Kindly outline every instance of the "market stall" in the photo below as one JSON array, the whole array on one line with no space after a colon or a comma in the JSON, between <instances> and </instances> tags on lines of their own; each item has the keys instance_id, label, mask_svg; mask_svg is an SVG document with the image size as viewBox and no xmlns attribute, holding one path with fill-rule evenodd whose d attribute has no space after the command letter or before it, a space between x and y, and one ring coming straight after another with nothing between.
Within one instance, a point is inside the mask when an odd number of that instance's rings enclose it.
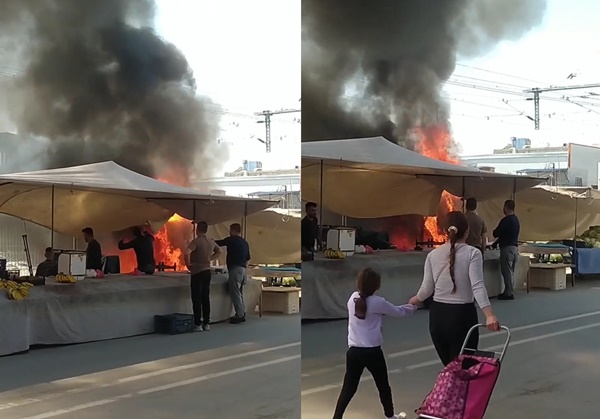
<instances>
[{"instance_id":1,"label":"market stall","mask_svg":"<svg viewBox=\"0 0 600 419\"><path fill-rule=\"evenodd\" d=\"M595 242L600 247L600 233L597 238L592 228L587 244L583 239L589 228L600 224L600 192L596 189L577 187L563 187L537 186L532 188L517 192L516 197L517 206L516 213L520 220L521 226L520 239L532 243L538 242L563 241L569 244L571 260L576 275L600 274L600 249L593 246ZM478 212L489 225L501 217L503 200L498 198L485 201L479 205ZM546 254L554 250L546 248L544 252L528 252L534 254ZM574 243L579 243L575 248Z\"/></svg>"},{"instance_id":2,"label":"market stall","mask_svg":"<svg viewBox=\"0 0 600 419\"><path fill-rule=\"evenodd\" d=\"M321 211L326 210L348 217L359 219L376 218L415 214L422 216L437 216L443 190L460 197L474 197L480 201L500 196L506 199L513 197L515 193L539 184L543 179L486 172L428 158L394 144L381 137L372 138L302 143L302 181L303 201L316 201ZM355 277L362 268L369 266L379 270L383 276L381 295L395 302L404 302L415 293L422 279L423 266L427 250L409 252L380 252L373 255L351 255L342 260L328 260L317 255L314 262L303 262L303 281L304 305L302 311L302 319L343 318L347 316L346 303L348 297L355 288ZM486 286L490 295L498 295L502 290L502 281L499 269L498 252L487 252L485 264ZM415 217L423 223L423 217Z\"/></svg>"},{"instance_id":3,"label":"market stall","mask_svg":"<svg viewBox=\"0 0 600 419\"><path fill-rule=\"evenodd\" d=\"M187 219L215 224L234 219L243 219L274 205L273 201L207 195L193 189L170 185L128 170L112 162L58 169L5 175L0 175L0 213L11 215L51 229L48 245L53 246L55 231L69 236L79 236L83 227L92 226L98 235L111 233L134 225L152 224L161 225L176 212ZM5 315L0 331L0 355L23 351L36 344L65 344L122 337L153 332L153 315L177 312L191 312L188 274L158 272L152 276L112 275L102 279L84 279L71 284L58 284L50 277L46 285L33 287L28 297L22 300L0 299L0 304ZM211 289L213 321L225 320L232 315L232 307L227 292L225 275L215 273ZM260 294L260 283L252 281L245 291L249 313L257 306Z\"/></svg>"}]
</instances>

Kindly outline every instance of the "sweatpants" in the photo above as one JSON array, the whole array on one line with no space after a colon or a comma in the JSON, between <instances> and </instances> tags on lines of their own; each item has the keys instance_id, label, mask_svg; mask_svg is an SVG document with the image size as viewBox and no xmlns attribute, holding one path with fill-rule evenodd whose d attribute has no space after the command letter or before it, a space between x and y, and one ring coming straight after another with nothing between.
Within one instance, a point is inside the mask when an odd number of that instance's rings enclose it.
<instances>
[{"instance_id":1,"label":"sweatpants","mask_svg":"<svg viewBox=\"0 0 600 419\"><path fill-rule=\"evenodd\" d=\"M210 322L210 316L211 312L210 299L211 271L209 269L198 273L192 274L190 283L191 287L191 295L194 320L195 326L208 325Z\"/></svg>"},{"instance_id":2,"label":"sweatpants","mask_svg":"<svg viewBox=\"0 0 600 419\"><path fill-rule=\"evenodd\" d=\"M430 308L429 326L431 338L434 346L439 357L444 366L453 361L459 354L465 339L470 328L479 323L478 319L477 310L474 303L464 304L447 304L434 301ZM477 349L479 341L479 333L477 329L472 333L467 346L468 349Z\"/></svg>"},{"instance_id":3,"label":"sweatpants","mask_svg":"<svg viewBox=\"0 0 600 419\"><path fill-rule=\"evenodd\" d=\"M383 407L385 417L392 417L394 413L392 394L388 379L387 367L384 355L381 347L364 348L356 347L350 347L347 352L346 357L346 371L342 389L338 399L333 419L342 419L346 409L357 390L363 372L365 368L371 373L379 393L380 400Z\"/></svg>"}]
</instances>

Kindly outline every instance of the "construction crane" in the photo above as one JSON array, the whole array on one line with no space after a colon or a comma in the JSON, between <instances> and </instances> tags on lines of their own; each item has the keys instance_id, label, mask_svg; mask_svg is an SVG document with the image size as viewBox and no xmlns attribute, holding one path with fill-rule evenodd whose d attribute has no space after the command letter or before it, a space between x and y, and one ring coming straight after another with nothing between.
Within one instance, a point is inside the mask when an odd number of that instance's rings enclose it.
<instances>
[{"instance_id":1,"label":"construction crane","mask_svg":"<svg viewBox=\"0 0 600 419\"><path fill-rule=\"evenodd\" d=\"M600 87L600 83L595 84L587 84L581 85L565 86L541 88L534 88L526 90L523 92L533 94L534 108L534 116L535 130L539 130L540 123L539 110L539 104L540 94L544 92L550 92L570 90L586 89L591 88L596 88Z\"/></svg>"},{"instance_id":2,"label":"construction crane","mask_svg":"<svg viewBox=\"0 0 600 419\"><path fill-rule=\"evenodd\" d=\"M264 123L266 131L265 133L266 137L264 142L266 146L266 152L269 153L271 152L271 116L280 114L297 113L302 111L298 109L283 109L278 111L268 111L268 110L261 112L256 113L255 115L264 117L264 121L258 121L258 123Z\"/></svg>"}]
</instances>

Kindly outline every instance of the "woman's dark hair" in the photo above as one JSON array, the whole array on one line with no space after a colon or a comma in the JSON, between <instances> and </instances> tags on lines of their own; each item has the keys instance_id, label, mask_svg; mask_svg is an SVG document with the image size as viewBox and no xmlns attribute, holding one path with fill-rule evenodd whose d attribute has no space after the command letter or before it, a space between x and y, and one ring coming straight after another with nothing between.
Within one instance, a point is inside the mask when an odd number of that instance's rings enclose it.
<instances>
[{"instance_id":1,"label":"woman's dark hair","mask_svg":"<svg viewBox=\"0 0 600 419\"><path fill-rule=\"evenodd\" d=\"M367 310L367 298L372 295L380 288L381 280L380 274L370 268L365 268L358 274L357 283L357 288L360 296L354 299L355 307L355 316L360 319L365 319Z\"/></svg>"},{"instance_id":2,"label":"woman's dark hair","mask_svg":"<svg viewBox=\"0 0 600 419\"><path fill-rule=\"evenodd\" d=\"M449 270L453 286L452 293L456 293L456 286L454 268L456 256L456 244L457 240L463 239L465 236L469 227L467 218L461 211L453 211L447 214L448 235L451 246L449 258Z\"/></svg>"}]
</instances>

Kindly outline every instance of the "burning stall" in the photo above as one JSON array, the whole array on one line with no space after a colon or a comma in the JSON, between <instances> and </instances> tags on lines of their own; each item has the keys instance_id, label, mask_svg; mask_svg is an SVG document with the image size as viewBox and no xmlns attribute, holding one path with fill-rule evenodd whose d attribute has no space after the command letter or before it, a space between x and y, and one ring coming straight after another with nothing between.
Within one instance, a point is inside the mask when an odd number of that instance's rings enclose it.
<instances>
[{"instance_id":1,"label":"burning stall","mask_svg":"<svg viewBox=\"0 0 600 419\"><path fill-rule=\"evenodd\" d=\"M206 195L194 189L177 186L162 182L129 170L113 162L103 162L94 164L56 169L0 175L0 212L20 218L48 228L53 231L80 238L82 228L89 226L93 228L97 237L103 245L104 254L117 254L116 243L126 235L125 231L132 226L147 226L155 235L155 258L157 263L182 268L182 252L192 235L192 222L205 221L211 225L238 219L242 223L247 215L261 211L274 205L273 201ZM131 271L134 264L133 255L118 252L122 257L121 272ZM48 245L53 246L54 233L48 236Z\"/></svg>"},{"instance_id":2,"label":"burning stall","mask_svg":"<svg viewBox=\"0 0 600 419\"><path fill-rule=\"evenodd\" d=\"M461 197L474 197L480 201L499 197L506 199L513 197L515 193L539 184L543 179L486 172L429 157L399 146L381 137L302 143L302 182L303 200L316 202L321 209L353 219L362 220L386 218L391 240L404 252L390 251L367 256L359 255L348 257L343 261L328 261L316 256L315 261L303 264L303 290L306 302L303 307L303 318L343 318L346 314L345 303L349 294L353 291L356 272L368 265L376 269L387 279L382 290L383 295L393 301L408 299L417 289L421 281L426 251L410 251L435 246L445 241L445 226L438 222L448 211L462 208ZM485 279L489 294L493 296L501 292L498 256L495 252L486 252ZM422 149L423 153L435 153L436 147ZM331 263L337 263L334 269Z\"/></svg>"}]
</instances>

